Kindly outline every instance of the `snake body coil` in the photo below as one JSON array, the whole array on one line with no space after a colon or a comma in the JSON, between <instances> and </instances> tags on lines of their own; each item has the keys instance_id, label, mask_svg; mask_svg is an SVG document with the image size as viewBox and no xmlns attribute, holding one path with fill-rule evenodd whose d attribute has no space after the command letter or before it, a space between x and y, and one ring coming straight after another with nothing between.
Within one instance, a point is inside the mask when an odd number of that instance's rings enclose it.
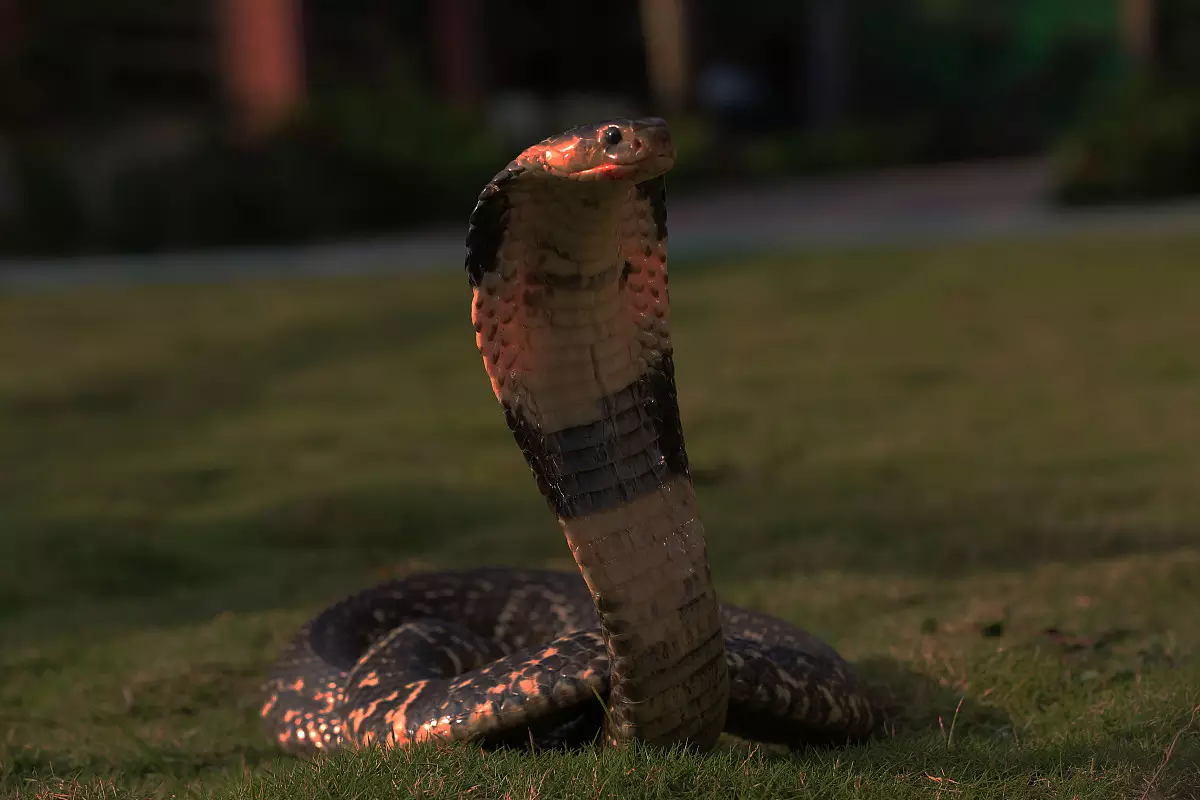
<instances>
[{"instance_id":1,"label":"snake body coil","mask_svg":"<svg viewBox=\"0 0 1200 800\"><path fill-rule=\"evenodd\" d=\"M261 716L284 750L302 754L349 745L403 746L424 740L565 743L588 740L603 728L606 741L687 742L705 749L725 730L757 740L795 744L857 739L870 733L877 716L861 684L834 650L798 628L766 615L719 604L711 581L704 533L691 481L676 397L667 280L665 172L674 164L674 144L662 119L616 120L576 128L526 149L486 186L471 217L466 258L477 343L495 395L576 560L580 574L492 569L419 575L366 590L329 608L305 626L272 670Z\"/></svg>"}]
</instances>

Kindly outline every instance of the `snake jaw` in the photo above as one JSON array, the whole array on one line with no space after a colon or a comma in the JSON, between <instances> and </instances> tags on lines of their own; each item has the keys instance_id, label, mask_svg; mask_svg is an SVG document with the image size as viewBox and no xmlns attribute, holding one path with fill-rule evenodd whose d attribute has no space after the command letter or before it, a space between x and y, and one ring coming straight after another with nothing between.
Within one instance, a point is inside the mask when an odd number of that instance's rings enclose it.
<instances>
[{"instance_id":1,"label":"snake jaw","mask_svg":"<svg viewBox=\"0 0 1200 800\"><path fill-rule=\"evenodd\" d=\"M664 154L640 159L634 163L623 163L609 162L566 175L569 179L580 181L601 179L614 180L647 180L664 173L673 166L674 160L673 156Z\"/></svg>"}]
</instances>

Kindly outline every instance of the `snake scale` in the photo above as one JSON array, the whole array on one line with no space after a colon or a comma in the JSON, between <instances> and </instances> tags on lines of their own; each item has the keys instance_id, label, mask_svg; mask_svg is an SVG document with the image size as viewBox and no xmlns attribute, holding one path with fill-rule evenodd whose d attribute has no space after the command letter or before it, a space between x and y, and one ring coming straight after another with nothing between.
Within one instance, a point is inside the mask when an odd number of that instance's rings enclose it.
<instances>
[{"instance_id":1,"label":"snake scale","mask_svg":"<svg viewBox=\"0 0 1200 800\"><path fill-rule=\"evenodd\" d=\"M406 746L423 741L562 744L632 740L710 748L723 731L761 741L794 745L843 742L867 737L879 718L862 683L831 647L780 619L718 603L710 573L705 536L690 476L676 394L668 296L665 175L676 159L668 124L652 118L614 120L572 129L526 149L486 185L470 218L466 260L477 345L505 419L561 528L579 573L490 569L419 574L361 591L326 609L304 626L278 659L267 681L261 715L270 734L285 751L304 756L345 746Z\"/></svg>"}]
</instances>

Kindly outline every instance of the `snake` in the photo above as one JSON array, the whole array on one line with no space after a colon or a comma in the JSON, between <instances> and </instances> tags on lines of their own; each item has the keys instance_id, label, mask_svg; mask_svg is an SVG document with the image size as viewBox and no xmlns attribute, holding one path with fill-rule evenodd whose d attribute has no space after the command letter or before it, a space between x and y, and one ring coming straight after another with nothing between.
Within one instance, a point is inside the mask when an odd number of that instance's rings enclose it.
<instances>
[{"instance_id":1,"label":"snake","mask_svg":"<svg viewBox=\"0 0 1200 800\"><path fill-rule=\"evenodd\" d=\"M677 158L669 125L660 118L622 118L576 127L528 147L485 185L469 218L465 258L476 344L503 416L567 542L577 571L483 568L416 573L359 591L318 612L281 651L266 680L260 714L268 733L286 753L304 757L340 749L470 741L501 746L629 743L711 749L723 733L790 747L845 744L869 738L881 719L866 685L828 643L780 618L718 601L685 446L676 388L668 288L666 174Z\"/></svg>"}]
</instances>

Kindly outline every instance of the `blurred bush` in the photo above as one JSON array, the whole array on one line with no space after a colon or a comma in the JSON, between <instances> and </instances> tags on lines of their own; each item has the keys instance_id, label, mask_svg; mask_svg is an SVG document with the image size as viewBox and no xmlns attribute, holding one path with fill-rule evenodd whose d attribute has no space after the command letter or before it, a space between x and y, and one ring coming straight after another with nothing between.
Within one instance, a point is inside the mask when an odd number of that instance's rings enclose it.
<instances>
[{"instance_id":1,"label":"blurred bush","mask_svg":"<svg viewBox=\"0 0 1200 800\"><path fill-rule=\"evenodd\" d=\"M11 144L8 155L9 173L14 196L19 199L12 215L0 215L0 251L20 253L72 252L82 247L88 235L86 215L80 197L69 172L62 146L52 141L22 141Z\"/></svg>"},{"instance_id":2,"label":"blurred bush","mask_svg":"<svg viewBox=\"0 0 1200 800\"><path fill-rule=\"evenodd\" d=\"M1058 153L1058 174L1057 197L1064 204L1086 204L1155 200L1200 192L1200 87L1164 87L1138 82L1097 108L1079 128L1065 139Z\"/></svg>"},{"instance_id":3,"label":"blurred bush","mask_svg":"<svg viewBox=\"0 0 1200 800\"><path fill-rule=\"evenodd\" d=\"M782 174L822 175L876 168L884 168L925 160L928 130L911 123L885 127L877 125L844 125L830 130L798 133L787 136L764 137L746 147L744 170L751 175L766 177Z\"/></svg>"},{"instance_id":4,"label":"blurred bush","mask_svg":"<svg viewBox=\"0 0 1200 800\"><path fill-rule=\"evenodd\" d=\"M927 161L1025 154L1046 147L1074 120L1092 93L1110 85L1121 74L1115 2L1048 2L1044 0L894 0L882 4L858 0L850 22L857 104L870 109L873 122L901 125L916 152L915 160Z\"/></svg>"},{"instance_id":5,"label":"blurred bush","mask_svg":"<svg viewBox=\"0 0 1200 800\"><path fill-rule=\"evenodd\" d=\"M245 145L212 135L198 152L177 162L134 170L119 177L113 187L113 220L104 238L110 246L131 250L309 240L348 235L371 235L401 229L439 218L466 218L481 187L508 159L467 115L439 106L413 85L398 78L382 90L338 90L315 96L303 112L270 138Z\"/></svg>"},{"instance_id":6,"label":"blurred bush","mask_svg":"<svg viewBox=\"0 0 1200 800\"><path fill-rule=\"evenodd\" d=\"M670 119L677 155L677 163L668 178L669 189L674 190L724 183L766 183L790 176L821 176L892 167L930 160L927 148L931 135L929 128L914 123L885 125L845 123L822 131L768 130L751 131L731 130L717 122L700 117L683 117Z\"/></svg>"},{"instance_id":7,"label":"blurred bush","mask_svg":"<svg viewBox=\"0 0 1200 800\"><path fill-rule=\"evenodd\" d=\"M482 186L510 159L469 115L440 105L413 83L397 77L383 88L331 90L313 95L309 104L271 137L240 143L215 129L202 132L198 145L178 156L122 167L85 193L72 155L77 144L52 139L9 142L12 182L19 201L15 213L0 219L0 251L10 254L71 254L112 250L137 251L317 240L345 236L367 236L400 230L438 219L466 219Z\"/></svg>"},{"instance_id":8,"label":"blurred bush","mask_svg":"<svg viewBox=\"0 0 1200 800\"><path fill-rule=\"evenodd\" d=\"M1154 32L1155 50L1152 62L1137 78L1103 97L1064 138L1058 150L1057 198L1065 204L1084 204L1154 200L1200 193L1200 87L1195 80L1200 71L1200 0L1158 0Z\"/></svg>"}]
</instances>

